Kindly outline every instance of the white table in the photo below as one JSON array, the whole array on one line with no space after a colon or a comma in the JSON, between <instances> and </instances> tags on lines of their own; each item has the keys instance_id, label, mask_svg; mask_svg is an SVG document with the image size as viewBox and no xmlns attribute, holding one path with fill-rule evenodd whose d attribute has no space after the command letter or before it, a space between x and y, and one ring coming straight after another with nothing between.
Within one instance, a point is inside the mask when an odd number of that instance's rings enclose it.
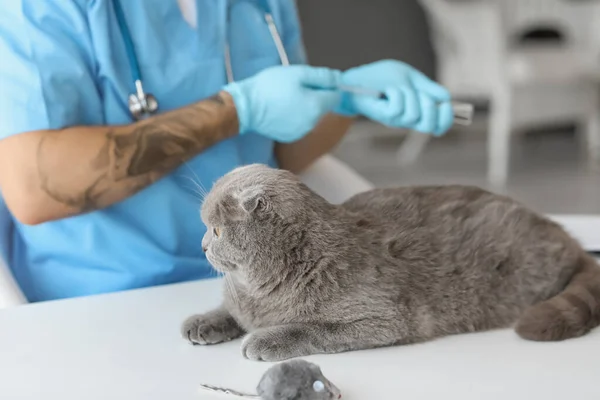
<instances>
[{"instance_id":1,"label":"white table","mask_svg":"<svg viewBox=\"0 0 600 400\"><path fill-rule=\"evenodd\" d=\"M22 400L176 400L219 399L223 396L198 392L199 382L225 385L244 390L252 390L269 364L244 360L239 350L240 341L209 347L190 346L179 335L180 322L190 314L212 308L219 303L221 282L215 280L18 307L0 312L0 399ZM418 345L307 358L320 364L325 374L340 387L345 399L377 400L390 399L531 400L600 399L600 329L585 337L560 343L533 343L522 340L511 330L456 336Z\"/></svg>"}]
</instances>

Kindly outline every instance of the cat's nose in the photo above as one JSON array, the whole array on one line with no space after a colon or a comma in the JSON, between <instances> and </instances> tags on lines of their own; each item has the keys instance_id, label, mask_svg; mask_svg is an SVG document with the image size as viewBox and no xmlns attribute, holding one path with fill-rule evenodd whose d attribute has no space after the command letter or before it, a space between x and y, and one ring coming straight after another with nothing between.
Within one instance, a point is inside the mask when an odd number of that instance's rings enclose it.
<instances>
[{"instance_id":1,"label":"cat's nose","mask_svg":"<svg viewBox=\"0 0 600 400\"><path fill-rule=\"evenodd\" d=\"M208 233L206 233L203 237L201 242L202 250L206 253L208 249L209 238L208 237Z\"/></svg>"}]
</instances>

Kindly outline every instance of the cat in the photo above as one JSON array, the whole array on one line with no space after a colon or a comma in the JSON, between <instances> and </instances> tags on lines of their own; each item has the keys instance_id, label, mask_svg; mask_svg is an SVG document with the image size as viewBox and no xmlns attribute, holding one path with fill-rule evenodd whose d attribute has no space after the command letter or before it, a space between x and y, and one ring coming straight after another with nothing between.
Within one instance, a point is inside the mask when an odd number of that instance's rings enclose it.
<instances>
[{"instance_id":1,"label":"cat","mask_svg":"<svg viewBox=\"0 0 600 400\"><path fill-rule=\"evenodd\" d=\"M560 226L509 198L468 186L441 186L374 189L357 195L340 205L330 204L312 191L290 172L255 164L235 169L217 181L202 205L201 216L208 229L202 241L202 246L210 263L225 276L224 302L219 308L205 314L190 317L182 326L182 336L194 344L216 344L243 336L242 355L251 360L277 361L314 354L333 353L426 341L449 335L516 326L516 332L526 340L555 341L582 336L600 323L600 266Z\"/></svg>"}]
</instances>

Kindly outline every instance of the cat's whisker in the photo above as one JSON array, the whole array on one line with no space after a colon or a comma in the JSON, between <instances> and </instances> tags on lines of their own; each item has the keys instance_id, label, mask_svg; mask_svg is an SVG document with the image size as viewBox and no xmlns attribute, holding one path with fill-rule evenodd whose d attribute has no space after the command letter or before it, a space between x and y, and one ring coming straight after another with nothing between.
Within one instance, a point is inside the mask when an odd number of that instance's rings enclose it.
<instances>
[{"instance_id":1,"label":"cat's whisker","mask_svg":"<svg viewBox=\"0 0 600 400\"><path fill-rule=\"evenodd\" d=\"M205 195L205 197L208 193L208 190L204 187L201 180L194 170L188 165L190 164L186 164L194 176L195 180L195 182L197 185Z\"/></svg>"},{"instance_id":2,"label":"cat's whisker","mask_svg":"<svg viewBox=\"0 0 600 400\"><path fill-rule=\"evenodd\" d=\"M193 178L187 177L199 190L202 195L202 200L205 200L204 199L208 193L208 190L203 186L201 181L197 174L196 173L190 166L187 162L182 163L188 168L193 175Z\"/></svg>"},{"instance_id":3,"label":"cat's whisker","mask_svg":"<svg viewBox=\"0 0 600 400\"><path fill-rule=\"evenodd\" d=\"M190 192L199 202L200 203L202 203L204 199L205 195L197 190L195 187L185 186L182 187L184 188Z\"/></svg>"},{"instance_id":4,"label":"cat's whisker","mask_svg":"<svg viewBox=\"0 0 600 400\"><path fill-rule=\"evenodd\" d=\"M193 184L193 188L194 192L200 196L200 199L202 202L207 195L208 194L206 190L197 182L192 178L187 176L183 177L187 179Z\"/></svg>"},{"instance_id":5,"label":"cat's whisker","mask_svg":"<svg viewBox=\"0 0 600 400\"><path fill-rule=\"evenodd\" d=\"M231 293L232 293L232 291L229 279L228 280L227 274L224 273L223 275L223 279L226 286L227 291Z\"/></svg>"},{"instance_id":6,"label":"cat's whisker","mask_svg":"<svg viewBox=\"0 0 600 400\"><path fill-rule=\"evenodd\" d=\"M234 284L230 275L229 274L225 274L225 278L228 283L230 294L232 298L233 304L237 304L239 303L239 299L238 297L236 288Z\"/></svg>"},{"instance_id":7,"label":"cat's whisker","mask_svg":"<svg viewBox=\"0 0 600 400\"><path fill-rule=\"evenodd\" d=\"M228 288L229 291L233 301L233 304L237 304L239 303L239 299L234 282L233 282L230 274L225 273L224 275Z\"/></svg>"}]
</instances>

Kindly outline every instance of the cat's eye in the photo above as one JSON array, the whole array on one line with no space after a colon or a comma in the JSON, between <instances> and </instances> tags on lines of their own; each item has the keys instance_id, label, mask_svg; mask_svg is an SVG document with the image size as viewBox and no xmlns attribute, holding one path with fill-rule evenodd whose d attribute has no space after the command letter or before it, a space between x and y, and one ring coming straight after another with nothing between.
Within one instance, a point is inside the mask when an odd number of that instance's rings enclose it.
<instances>
[{"instance_id":1,"label":"cat's eye","mask_svg":"<svg viewBox=\"0 0 600 400\"><path fill-rule=\"evenodd\" d=\"M318 380L313 383L313 387L314 391L318 392L322 392L325 390L325 386L323 382L319 380Z\"/></svg>"},{"instance_id":2,"label":"cat's eye","mask_svg":"<svg viewBox=\"0 0 600 400\"><path fill-rule=\"evenodd\" d=\"M213 230L213 235L217 238L221 237L220 236L220 229L216 227L214 227Z\"/></svg>"}]
</instances>

